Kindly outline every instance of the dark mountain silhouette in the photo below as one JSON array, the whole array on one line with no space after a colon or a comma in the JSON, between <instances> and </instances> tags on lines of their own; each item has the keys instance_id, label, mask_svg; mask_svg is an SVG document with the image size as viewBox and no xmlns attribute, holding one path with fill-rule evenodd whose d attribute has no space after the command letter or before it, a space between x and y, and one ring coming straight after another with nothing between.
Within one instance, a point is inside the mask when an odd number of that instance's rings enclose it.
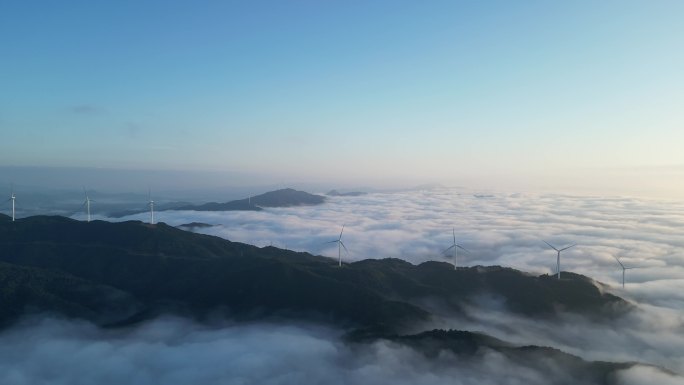
<instances>
[{"instance_id":1,"label":"dark mountain silhouette","mask_svg":"<svg viewBox=\"0 0 684 385\"><path fill-rule=\"evenodd\" d=\"M334 260L270 247L262 248L227 241L220 238L191 233L164 224L150 225L135 221L112 223L101 221L83 222L61 217L35 216L12 222L5 215L0 220L0 260L16 265L59 271L92 282L126 292L144 305L146 309L138 319L149 318L158 313L159 309L184 312L199 317L218 309L226 309L234 317L252 317L280 313L301 317L316 316L356 324L373 324L396 323L411 319L424 319L429 315L417 306L387 298L365 287L356 287L338 276Z\"/></svg>"},{"instance_id":2,"label":"dark mountain silhouette","mask_svg":"<svg viewBox=\"0 0 684 385\"><path fill-rule=\"evenodd\" d=\"M0 323L0 327L5 327L13 320L19 317L33 312L42 313L47 312L60 313L66 316L83 318L101 324L132 316L141 310L142 306L129 294L110 286L94 283L57 270L49 270L27 266L21 266L0 262Z\"/></svg>"},{"instance_id":3,"label":"dark mountain silhouette","mask_svg":"<svg viewBox=\"0 0 684 385\"><path fill-rule=\"evenodd\" d=\"M598 317L613 316L631 306L618 297L603 292L592 279L567 272L561 281L547 275L532 276L510 268L494 267L455 268L447 263L430 261L416 266L399 259L368 260L337 266L333 259L269 247L261 248L185 231L163 224L151 225L136 221L113 223L101 221L84 222L56 216L38 216L25 218L12 222L4 214L0 219L0 261L25 269L40 268L41 274L56 273L83 280L82 284L103 287L126 294L134 307L141 303L144 310L131 320L141 320L166 311L176 311L199 317L220 309L237 318L252 318L278 314L307 319L320 318L357 327L390 330L440 314L422 303L438 302L442 311L461 313L464 304L477 305L479 297L484 294L500 298L512 312L538 317L552 317L560 310ZM109 301L93 290L90 298L86 290L81 302L69 299L69 303L90 309L88 301ZM78 316L77 307L64 307L63 313ZM61 302L55 302L48 310L61 310ZM29 289L36 286L29 280L24 283ZM93 315L84 313L83 318L93 319ZM3 315L7 322L14 313Z\"/></svg>"}]
</instances>

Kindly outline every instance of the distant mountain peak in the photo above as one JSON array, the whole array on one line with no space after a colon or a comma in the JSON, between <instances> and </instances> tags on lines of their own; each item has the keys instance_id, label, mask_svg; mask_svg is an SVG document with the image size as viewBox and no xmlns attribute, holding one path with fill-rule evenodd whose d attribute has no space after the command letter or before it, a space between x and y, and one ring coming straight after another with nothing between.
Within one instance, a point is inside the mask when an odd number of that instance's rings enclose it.
<instances>
[{"instance_id":1,"label":"distant mountain peak","mask_svg":"<svg viewBox=\"0 0 684 385\"><path fill-rule=\"evenodd\" d=\"M175 208L179 210L214 211L258 211L266 207L274 208L277 207L287 207L311 205L317 205L325 202L325 197L308 193L290 188L284 188L278 190L272 191L242 199L221 203L212 202L200 205L192 205Z\"/></svg>"},{"instance_id":2,"label":"distant mountain peak","mask_svg":"<svg viewBox=\"0 0 684 385\"><path fill-rule=\"evenodd\" d=\"M323 204L326 199L324 196L312 194L290 188L284 188L249 197L222 203L216 202L212 202L196 205L185 203L172 203L166 204L156 207L157 211L180 210L203 211L259 211L265 208L288 207L315 205ZM135 210L131 211L123 211L109 214L113 217L119 217L148 211L146 210Z\"/></svg>"}]
</instances>

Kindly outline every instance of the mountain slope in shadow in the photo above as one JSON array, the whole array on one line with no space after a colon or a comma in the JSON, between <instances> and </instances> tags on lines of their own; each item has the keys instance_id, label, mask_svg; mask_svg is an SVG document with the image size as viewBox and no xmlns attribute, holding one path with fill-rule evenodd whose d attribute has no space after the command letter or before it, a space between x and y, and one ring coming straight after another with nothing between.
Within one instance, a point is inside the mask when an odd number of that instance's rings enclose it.
<instances>
[{"instance_id":1,"label":"mountain slope in shadow","mask_svg":"<svg viewBox=\"0 0 684 385\"><path fill-rule=\"evenodd\" d=\"M260 248L211 236L188 232L163 224L151 225L136 221L113 223L101 221L83 222L56 216L35 216L12 222L5 216L0 216L0 261L17 266L57 272L124 293L145 309L138 316L139 321L165 311L177 311L199 317L220 309L237 318L251 318L279 314L306 319L319 317L335 323L395 330L409 324L430 319L434 314L422 304L427 299L441 302L450 312L462 313L464 305L475 305L482 294L499 297L511 311L527 316L552 317L560 311L576 313L599 318L616 316L631 306L620 298L603 292L598 284L589 278L567 272L561 281L547 275L533 276L510 268L494 267L455 268L448 263L430 262L414 265L400 259L366 260L337 266L334 259L270 247Z\"/></svg>"}]
</instances>

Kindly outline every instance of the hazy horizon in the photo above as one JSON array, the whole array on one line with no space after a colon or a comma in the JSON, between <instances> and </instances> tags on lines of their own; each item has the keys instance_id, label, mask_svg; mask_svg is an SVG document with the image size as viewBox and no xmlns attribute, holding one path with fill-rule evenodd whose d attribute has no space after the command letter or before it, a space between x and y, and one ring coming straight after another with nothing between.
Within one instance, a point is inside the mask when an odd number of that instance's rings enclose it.
<instances>
[{"instance_id":1,"label":"hazy horizon","mask_svg":"<svg viewBox=\"0 0 684 385\"><path fill-rule=\"evenodd\" d=\"M343 177L317 178L291 174L252 174L232 171L204 170L144 169L69 167L0 166L0 188L9 192L13 184L18 193L23 190L33 193L51 193L57 191L81 191L85 187L105 193L119 194L126 193L146 193L149 189L167 195L197 199L233 199L239 197L233 194L253 195L281 188L293 188L322 193L332 190L391 191L433 186L457 187L476 192L481 191L506 192L553 193L578 195L635 197L681 201L684 194L684 166L663 167L568 170L554 175L550 172L533 175L472 175L449 178L365 178Z\"/></svg>"},{"instance_id":2,"label":"hazy horizon","mask_svg":"<svg viewBox=\"0 0 684 385\"><path fill-rule=\"evenodd\" d=\"M430 183L502 189L567 190L596 193L677 197L684 193L684 165L682 115L684 80L684 25L679 21L684 5L677 1L646 2L628 1L553 3L490 1L479 3L440 1L423 4L408 2L218 2L201 7L178 1L117 2L110 4L79 1L67 5L45 2L38 8L24 2L5 3L0 10L0 43L4 48L0 71L4 90L0 94L0 125L6 145L0 156L2 166L176 171L185 176L177 184L199 183L188 174L231 174L233 185L321 184L394 188ZM0 183L21 183L18 176L1 173ZM99 183L85 179L72 182L79 186Z\"/></svg>"}]
</instances>

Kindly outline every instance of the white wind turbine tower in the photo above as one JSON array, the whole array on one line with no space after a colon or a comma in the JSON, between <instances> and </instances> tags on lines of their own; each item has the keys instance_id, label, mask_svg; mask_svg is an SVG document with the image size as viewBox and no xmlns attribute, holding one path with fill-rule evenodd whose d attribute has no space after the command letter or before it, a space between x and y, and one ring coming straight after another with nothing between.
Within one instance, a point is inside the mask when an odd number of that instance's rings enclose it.
<instances>
[{"instance_id":1,"label":"white wind turbine tower","mask_svg":"<svg viewBox=\"0 0 684 385\"><path fill-rule=\"evenodd\" d=\"M548 242L544 241L546 244L557 252L557 276L559 280L560 278L560 253L563 251L573 247L577 245L575 244L571 245L561 249L558 249L550 244Z\"/></svg>"},{"instance_id":2,"label":"white wind turbine tower","mask_svg":"<svg viewBox=\"0 0 684 385\"><path fill-rule=\"evenodd\" d=\"M13 187L13 183L11 186L11 189L10 198L3 202L3 206L4 204L5 203L11 201L12 211L12 222L16 221L15 220L15 198L16 198Z\"/></svg>"},{"instance_id":3,"label":"white wind turbine tower","mask_svg":"<svg viewBox=\"0 0 684 385\"><path fill-rule=\"evenodd\" d=\"M13 185L12 183L10 199L12 204L12 220L14 223L15 219L15 200L16 198L13 187Z\"/></svg>"},{"instance_id":4,"label":"white wind turbine tower","mask_svg":"<svg viewBox=\"0 0 684 385\"><path fill-rule=\"evenodd\" d=\"M636 267L625 267L619 259L618 257L614 256L613 256L616 260L622 269L622 286L624 290L625 284L625 271L629 269L633 269Z\"/></svg>"},{"instance_id":5,"label":"white wind turbine tower","mask_svg":"<svg viewBox=\"0 0 684 385\"><path fill-rule=\"evenodd\" d=\"M344 248L346 253L348 253L348 251L346 247L342 241L341 240L345 225L343 225L342 229L338 238L338 239L325 243L337 243L338 245L338 266L341 267L341 249Z\"/></svg>"},{"instance_id":6,"label":"white wind turbine tower","mask_svg":"<svg viewBox=\"0 0 684 385\"><path fill-rule=\"evenodd\" d=\"M87 222L90 222L91 220L90 203L94 201L89 198L86 188L84 186L83 190L84 189L85 200L83 204L84 207L85 205L87 212Z\"/></svg>"},{"instance_id":7,"label":"white wind turbine tower","mask_svg":"<svg viewBox=\"0 0 684 385\"><path fill-rule=\"evenodd\" d=\"M151 197L151 189L149 189L148 192L148 204L150 208L150 224L154 225L155 224L154 215L154 202Z\"/></svg>"},{"instance_id":8,"label":"white wind turbine tower","mask_svg":"<svg viewBox=\"0 0 684 385\"><path fill-rule=\"evenodd\" d=\"M469 253L469 251L464 248L460 245L456 243L455 231L456 230L452 228L453 242L453 244L442 252L445 255L448 251L453 250L452 252L452 256L454 259L454 264L456 267L457 263L457 251L459 248L467 253Z\"/></svg>"}]
</instances>

